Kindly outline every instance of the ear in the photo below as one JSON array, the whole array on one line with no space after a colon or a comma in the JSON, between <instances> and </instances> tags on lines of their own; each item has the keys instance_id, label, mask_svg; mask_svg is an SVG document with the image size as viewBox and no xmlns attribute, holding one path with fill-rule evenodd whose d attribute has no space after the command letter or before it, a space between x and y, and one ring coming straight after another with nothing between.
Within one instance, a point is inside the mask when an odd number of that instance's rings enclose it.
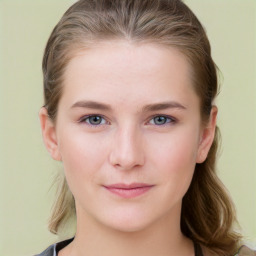
<instances>
[{"instance_id":1,"label":"ear","mask_svg":"<svg viewBox=\"0 0 256 256\"><path fill-rule=\"evenodd\" d=\"M217 114L218 110L216 106L213 106L211 110L211 112L208 124L204 127L202 129L202 133L201 131L199 146L197 154L197 163L203 163L206 159L209 151L213 142L215 134L216 122L217 118Z\"/></svg>"},{"instance_id":2,"label":"ear","mask_svg":"<svg viewBox=\"0 0 256 256\"><path fill-rule=\"evenodd\" d=\"M46 108L44 107L43 107L40 109L39 116L44 143L48 151L54 160L61 161L61 156L59 151L57 138L56 133L56 128L52 120L48 115L48 112Z\"/></svg>"}]
</instances>

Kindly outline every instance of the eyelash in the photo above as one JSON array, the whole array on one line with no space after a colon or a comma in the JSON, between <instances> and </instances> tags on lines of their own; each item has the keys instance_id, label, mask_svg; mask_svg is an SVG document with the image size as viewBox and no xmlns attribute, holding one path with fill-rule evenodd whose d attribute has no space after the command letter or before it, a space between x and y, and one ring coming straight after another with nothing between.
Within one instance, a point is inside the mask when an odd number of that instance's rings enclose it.
<instances>
[{"instance_id":1,"label":"eyelash","mask_svg":"<svg viewBox=\"0 0 256 256\"><path fill-rule=\"evenodd\" d=\"M166 115L153 115L155 116L151 117L150 121L153 120L158 117L162 117L165 118L165 123L163 124L154 124L157 126L163 126L170 125L174 125L177 121L176 119L170 116ZM94 128L98 128L103 125L106 125L104 124L91 124L85 121L88 120L90 119L88 118L95 117L100 117L102 122L103 119L105 119L104 116L95 114L94 115L90 115L84 116L80 119L79 120L78 122L81 123L85 123L89 126L93 127ZM166 121L169 119L169 122Z\"/></svg>"}]
</instances>

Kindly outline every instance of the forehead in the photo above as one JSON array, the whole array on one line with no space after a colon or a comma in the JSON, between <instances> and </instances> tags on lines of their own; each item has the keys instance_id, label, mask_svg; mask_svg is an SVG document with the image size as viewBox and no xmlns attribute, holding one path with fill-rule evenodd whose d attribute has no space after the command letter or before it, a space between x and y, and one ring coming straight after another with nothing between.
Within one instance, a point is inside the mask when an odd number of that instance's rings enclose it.
<instances>
[{"instance_id":1,"label":"forehead","mask_svg":"<svg viewBox=\"0 0 256 256\"><path fill-rule=\"evenodd\" d=\"M88 49L78 52L70 61L67 66L64 76L64 92L66 91L69 96L84 97L96 96L100 99L110 100L118 98L120 101L135 100L145 100L154 98L163 98L163 100L169 100L173 97L186 98L190 93L194 92L192 84L190 65L186 58L178 49L150 43L142 43L138 44L119 40L121 41L110 41L102 42Z\"/></svg>"},{"instance_id":2,"label":"forehead","mask_svg":"<svg viewBox=\"0 0 256 256\"><path fill-rule=\"evenodd\" d=\"M100 69L103 71L115 67L119 69L126 69L127 72L139 71L143 70L147 74L152 74L152 71L163 72L178 69L185 72L189 75L190 66L184 54L180 52L176 47L168 46L162 44L141 42L131 42L124 40L113 40L111 41L102 41L94 45L91 45L86 49L78 51L74 51L73 57L71 57L67 67L69 70L78 65L83 64L85 69L92 68Z\"/></svg>"}]
</instances>

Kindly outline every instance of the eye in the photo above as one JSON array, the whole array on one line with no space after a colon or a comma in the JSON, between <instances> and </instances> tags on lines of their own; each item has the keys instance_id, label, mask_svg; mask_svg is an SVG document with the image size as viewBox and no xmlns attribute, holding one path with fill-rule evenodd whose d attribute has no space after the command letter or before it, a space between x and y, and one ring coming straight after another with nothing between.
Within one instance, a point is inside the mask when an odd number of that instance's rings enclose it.
<instances>
[{"instance_id":1,"label":"eye","mask_svg":"<svg viewBox=\"0 0 256 256\"><path fill-rule=\"evenodd\" d=\"M149 123L151 124L155 124L159 126L169 124L167 123L171 124L176 122L177 121L173 118L169 116L164 116L158 115L160 116L155 116L155 117L151 119Z\"/></svg>"},{"instance_id":2,"label":"eye","mask_svg":"<svg viewBox=\"0 0 256 256\"><path fill-rule=\"evenodd\" d=\"M80 123L84 123L84 122L91 126L97 126L107 124L107 122L102 116L96 115L89 115L91 116L86 116L81 118L79 121Z\"/></svg>"},{"instance_id":3,"label":"eye","mask_svg":"<svg viewBox=\"0 0 256 256\"><path fill-rule=\"evenodd\" d=\"M99 115L90 115L82 117L79 121L79 123L85 123L89 125L89 126L98 127L102 125L104 125L108 123L103 116ZM159 126L163 126L169 124L173 124L177 121L175 119L169 116L159 115L158 116L154 116L150 121L149 123L155 125Z\"/></svg>"}]
</instances>

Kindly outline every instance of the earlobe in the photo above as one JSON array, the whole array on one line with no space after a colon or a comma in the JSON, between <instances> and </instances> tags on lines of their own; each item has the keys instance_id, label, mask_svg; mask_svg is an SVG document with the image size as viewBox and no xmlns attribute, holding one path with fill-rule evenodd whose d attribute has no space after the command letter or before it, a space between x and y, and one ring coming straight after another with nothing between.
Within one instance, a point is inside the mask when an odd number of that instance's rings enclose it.
<instances>
[{"instance_id":1,"label":"earlobe","mask_svg":"<svg viewBox=\"0 0 256 256\"><path fill-rule=\"evenodd\" d=\"M217 114L218 110L216 106L213 106L211 112L208 125L207 126L203 128L200 139L199 146L197 154L197 163L203 163L206 159L209 151L213 142L215 134L216 123L217 119Z\"/></svg>"},{"instance_id":2,"label":"earlobe","mask_svg":"<svg viewBox=\"0 0 256 256\"><path fill-rule=\"evenodd\" d=\"M56 128L52 120L48 115L48 112L46 108L44 107L43 106L40 110L39 115L40 122L42 133L44 143L48 151L51 155L51 156L54 160L61 161L61 156L59 151L57 138L56 133Z\"/></svg>"}]
</instances>

